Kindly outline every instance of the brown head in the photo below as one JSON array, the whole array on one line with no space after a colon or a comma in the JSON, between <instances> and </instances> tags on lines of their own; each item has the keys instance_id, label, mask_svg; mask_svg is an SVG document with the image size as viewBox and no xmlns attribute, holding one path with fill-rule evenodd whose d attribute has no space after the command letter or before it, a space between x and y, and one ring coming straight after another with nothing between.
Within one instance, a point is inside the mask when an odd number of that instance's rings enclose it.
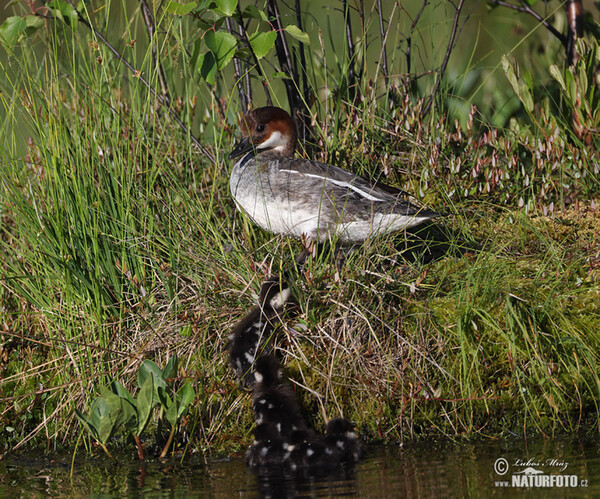
<instances>
[{"instance_id":1,"label":"brown head","mask_svg":"<svg viewBox=\"0 0 600 499\"><path fill-rule=\"evenodd\" d=\"M257 153L268 152L286 157L292 157L295 150L297 139L295 126L289 114L283 109L272 106L266 106L249 111L242 119L240 123L242 137L240 141L228 157L233 160L253 150Z\"/></svg>"}]
</instances>

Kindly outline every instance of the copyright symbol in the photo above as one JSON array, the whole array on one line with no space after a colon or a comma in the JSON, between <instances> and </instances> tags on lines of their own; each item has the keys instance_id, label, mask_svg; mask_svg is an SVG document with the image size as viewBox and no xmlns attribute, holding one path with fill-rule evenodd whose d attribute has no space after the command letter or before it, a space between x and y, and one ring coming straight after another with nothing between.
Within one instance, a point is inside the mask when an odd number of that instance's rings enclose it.
<instances>
[{"instance_id":1,"label":"copyright symbol","mask_svg":"<svg viewBox=\"0 0 600 499\"><path fill-rule=\"evenodd\" d=\"M509 465L508 461L504 458L498 458L494 463L494 471L499 475L503 475L507 473L509 466Z\"/></svg>"}]
</instances>

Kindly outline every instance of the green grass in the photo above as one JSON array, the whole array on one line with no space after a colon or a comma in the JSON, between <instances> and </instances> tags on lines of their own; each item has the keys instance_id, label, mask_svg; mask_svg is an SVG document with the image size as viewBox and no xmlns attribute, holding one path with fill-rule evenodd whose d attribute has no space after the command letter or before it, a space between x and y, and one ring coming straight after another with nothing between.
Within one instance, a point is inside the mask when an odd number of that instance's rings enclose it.
<instances>
[{"instance_id":1,"label":"green grass","mask_svg":"<svg viewBox=\"0 0 600 499\"><path fill-rule=\"evenodd\" d=\"M162 366L175 350L180 357L180 376L192 380L197 397L177 439L183 448L215 453L239 451L250 439L252 420L249 395L238 390L224 351L229 331L254 303L262 280L271 273L288 273L295 305L278 331L277 345L310 422L321 428L325 418L342 414L355 422L365 438L387 442L433 435L459 436L598 431L600 316L597 305L600 275L599 216L589 205L599 191L592 159L570 155L579 144L553 144L544 164L535 163L533 141L544 129L499 130L487 142L473 124L460 132L439 114L422 123L415 110L423 103L394 96L397 106L391 112L372 95L355 108L338 95L329 99L315 126L325 146L317 156L409 190L448 215L441 224L448 229L453 252L431 263L403 258L404 234L379 238L345 255L342 264L330 250L308 260L302 273L293 265L301 243L261 232L236 210L229 193L227 154L235 140L235 104L225 110L218 98L230 99L232 88L194 88L191 77L182 84L175 67L167 74L184 101L182 114L217 158L215 166L198 152L137 80L126 74L102 47L92 49L83 26L72 40L68 31L51 33L40 47L25 45L1 83L2 126L0 208L2 232L0 236L0 452L26 445L70 445L83 435L73 409L87 410L99 387L116 377L131 388L140 362L149 357ZM139 65L156 84L149 54L140 49ZM492 178L500 167L506 174L486 191L484 177ZM322 65L313 66L313 81L328 80ZM184 41L179 25L165 25L176 40ZM559 176L550 164L564 150ZM576 192L579 206L563 202ZM520 166L533 178L527 186ZM153 427L150 433L159 440L162 431ZM189 105L199 92L198 110ZM182 62L178 72L193 74ZM551 217L542 213L554 201ZM588 171L585 180L573 172Z\"/></svg>"}]
</instances>

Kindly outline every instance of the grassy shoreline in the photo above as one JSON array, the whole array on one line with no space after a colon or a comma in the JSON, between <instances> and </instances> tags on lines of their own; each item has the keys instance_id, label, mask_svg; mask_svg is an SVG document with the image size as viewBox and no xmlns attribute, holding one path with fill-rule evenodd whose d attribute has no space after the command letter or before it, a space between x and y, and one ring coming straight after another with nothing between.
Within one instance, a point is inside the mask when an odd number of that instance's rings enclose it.
<instances>
[{"instance_id":1,"label":"grassy shoreline","mask_svg":"<svg viewBox=\"0 0 600 499\"><path fill-rule=\"evenodd\" d=\"M551 118L537 128L477 129L475 108L470 111L464 127L448 124L444 114L422 121L418 114L424 100L398 99L392 112L369 99L358 107L331 101L328 115L314 115L323 146L315 156L407 189L433 208L448 213L441 225L456 250L427 264L419 257L406 259L404 234L376 239L348 254L341 267L331 253L309 259L302 274L295 270L294 260L301 243L263 233L236 210L227 188L229 165L225 158L235 139L235 112L211 95L196 112L193 91L184 88L182 115L202 121L203 143L217 158L214 165L191 145L162 108L132 77L116 81L117 63L87 43L75 44L62 33L46 41L53 50L48 56L23 49L23 60L11 59L13 74L2 82L3 132L0 210L2 229L0 237L0 454L23 446L66 446L89 441L73 410L86 411L101 387L117 378L132 392L142 360L151 359L162 367L176 351L180 361L175 383L191 382L196 398L177 431L176 448L221 454L238 451L251 441L252 418L249 395L238 390L224 350L229 331L255 302L261 281L271 273L291 275L294 306L276 333L283 362L310 422L321 429L325 418L342 415L355 422L361 435L371 441L393 442L432 436L463 437L599 432L600 273L597 150L554 131L569 125ZM165 431L154 417L145 435L149 446L165 440ZM127 444L125 434L118 433L109 445ZM67 46L71 52L63 59L57 55Z\"/></svg>"}]
</instances>

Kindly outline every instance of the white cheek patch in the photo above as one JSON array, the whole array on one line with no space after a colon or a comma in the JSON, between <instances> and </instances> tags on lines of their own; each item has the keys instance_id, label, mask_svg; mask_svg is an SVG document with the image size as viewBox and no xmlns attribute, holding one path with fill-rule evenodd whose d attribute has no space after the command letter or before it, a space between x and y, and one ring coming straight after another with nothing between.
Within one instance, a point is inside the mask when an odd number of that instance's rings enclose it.
<instances>
[{"instance_id":1,"label":"white cheek patch","mask_svg":"<svg viewBox=\"0 0 600 499\"><path fill-rule=\"evenodd\" d=\"M258 372L255 372L255 379L257 383L261 383L264 378L263 379L263 375Z\"/></svg>"},{"instance_id":2,"label":"white cheek patch","mask_svg":"<svg viewBox=\"0 0 600 499\"><path fill-rule=\"evenodd\" d=\"M278 131L274 131L267 140L259 144L256 148L260 150L264 149L277 150L285 148L289 142L288 138Z\"/></svg>"}]
</instances>

